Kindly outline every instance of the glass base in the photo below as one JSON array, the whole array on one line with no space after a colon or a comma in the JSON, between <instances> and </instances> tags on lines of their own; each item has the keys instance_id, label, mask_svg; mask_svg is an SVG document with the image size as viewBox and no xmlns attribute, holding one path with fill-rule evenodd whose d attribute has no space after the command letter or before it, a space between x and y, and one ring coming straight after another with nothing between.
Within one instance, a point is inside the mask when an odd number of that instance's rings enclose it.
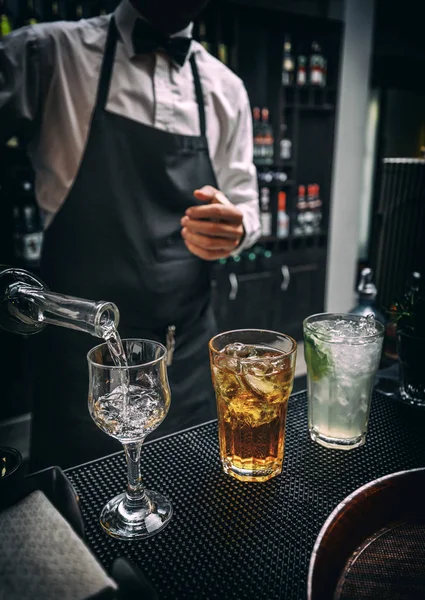
<instances>
[{"instance_id":1,"label":"glass base","mask_svg":"<svg viewBox=\"0 0 425 600\"><path fill-rule=\"evenodd\" d=\"M309 428L309 431L311 439L321 445L327 448L333 449L344 450L349 450L360 447L365 443L366 439L366 433L364 433L359 436L352 438L345 439L343 438L339 438L329 437L322 434L313 428Z\"/></svg>"},{"instance_id":2,"label":"glass base","mask_svg":"<svg viewBox=\"0 0 425 600\"><path fill-rule=\"evenodd\" d=\"M265 482L280 474L282 470L282 464L277 464L263 469L259 468L254 470L250 469L239 468L232 464L231 462L224 458L222 462L224 472L240 481L247 482Z\"/></svg>"},{"instance_id":3,"label":"glass base","mask_svg":"<svg viewBox=\"0 0 425 600\"><path fill-rule=\"evenodd\" d=\"M163 495L155 491L145 490L145 493L149 500L151 505L150 509L143 509L130 515L126 514L123 502L125 498L125 493L122 493L110 500L103 509L100 516L100 523L103 529L111 536L118 539L125 540L140 539L147 538L161 531L170 521L173 511L170 501Z\"/></svg>"},{"instance_id":4,"label":"glass base","mask_svg":"<svg viewBox=\"0 0 425 600\"><path fill-rule=\"evenodd\" d=\"M406 390L403 385L400 385L399 390L399 399L403 402L412 406L421 407L425 407L425 393L422 395L417 394L413 394Z\"/></svg>"}]
</instances>

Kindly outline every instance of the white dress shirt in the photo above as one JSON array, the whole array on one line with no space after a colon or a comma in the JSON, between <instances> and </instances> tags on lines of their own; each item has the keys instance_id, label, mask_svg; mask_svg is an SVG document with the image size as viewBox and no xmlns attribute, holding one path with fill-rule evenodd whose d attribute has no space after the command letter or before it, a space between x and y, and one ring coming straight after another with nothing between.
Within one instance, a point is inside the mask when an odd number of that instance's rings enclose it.
<instances>
[{"instance_id":1,"label":"white dress shirt","mask_svg":"<svg viewBox=\"0 0 425 600\"><path fill-rule=\"evenodd\" d=\"M102 16L76 22L59 22L30 26L12 33L0 40L0 133L2 138L15 134L14 124L24 125L30 136L30 154L36 174L36 191L38 203L46 214L48 224L65 201L79 168L88 136L110 16ZM134 24L139 15L128 0L123 0L114 13L120 37L118 42L106 110L156 128L183 135L200 135L199 118L192 73L189 60L181 68L162 52L135 56L131 37ZM243 83L232 71L211 55L197 41L192 41L190 53L195 53L205 99L207 134L210 156L220 189L243 213L245 238L238 251L253 244L260 234L256 170L252 162L253 148L252 124L249 101ZM175 35L191 36L192 25Z\"/></svg>"}]
</instances>

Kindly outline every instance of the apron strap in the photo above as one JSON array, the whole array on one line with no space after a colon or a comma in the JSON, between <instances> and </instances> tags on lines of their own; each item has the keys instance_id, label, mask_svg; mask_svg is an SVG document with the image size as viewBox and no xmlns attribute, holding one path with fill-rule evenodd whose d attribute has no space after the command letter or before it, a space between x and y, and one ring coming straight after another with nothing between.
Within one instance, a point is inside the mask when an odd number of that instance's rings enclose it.
<instances>
[{"instance_id":1,"label":"apron strap","mask_svg":"<svg viewBox=\"0 0 425 600\"><path fill-rule=\"evenodd\" d=\"M195 58L195 54L193 53L190 58L190 62L194 79L195 93L198 106L199 117L200 127L200 132L203 137L207 136L206 135L206 127L205 108L203 92L200 79L199 73L196 62Z\"/></svg>"},{"instance_id":2,"label":"apron strap","mask_svg":"<svg viewBox=\"0 0 425 600\"><path fill-rule=\"evenodd\" d=\"M118 31L116 25L114 16L111 16L107 34L105 47L100 74L95 107L96 112L102 111L105 108L109 91L112 69L114 61L116 47L118 35Z\"/></svg>"}]
</instances>

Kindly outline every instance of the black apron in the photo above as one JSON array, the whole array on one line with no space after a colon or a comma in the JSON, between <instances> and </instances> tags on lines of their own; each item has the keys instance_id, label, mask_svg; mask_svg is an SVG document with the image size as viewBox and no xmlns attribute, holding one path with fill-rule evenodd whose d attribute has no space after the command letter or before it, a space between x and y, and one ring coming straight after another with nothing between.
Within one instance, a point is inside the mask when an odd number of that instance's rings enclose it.
<instances>
[{"instance_id":1,"label":"black apron","mask_svg":"<svg viewBox=\"0 0 425 600\"><path fill-rule=\"evenodd\" d=\"M193 196L194 190L208 184L218 187L208 152L203 94L194 56L190 58L199 112L201 136L183 136L159 130L105 110L118 36L113 16L109 27L90 132L79 171L66 201L45 234L41 272L44 280L52 291L89 299L113 301L118 306L121 316L119 330L122 337L141 337L166 342L167 327L175 326L175 351L169 374L172 396L170 412L154 434L160 436L214 418L215 410L208 358L208 341L216 331L210 300L210 263L193 256L187 249L181 236L180 220L188 207L197 203ZM34 393L31 465L32 470L52 464L68 467L120 449L120 444L99 430L89 416L87 404L88 381L87 352L100 341L87 334L50 326L39 337L37 380Z\"/></svg>"}]
</instances>

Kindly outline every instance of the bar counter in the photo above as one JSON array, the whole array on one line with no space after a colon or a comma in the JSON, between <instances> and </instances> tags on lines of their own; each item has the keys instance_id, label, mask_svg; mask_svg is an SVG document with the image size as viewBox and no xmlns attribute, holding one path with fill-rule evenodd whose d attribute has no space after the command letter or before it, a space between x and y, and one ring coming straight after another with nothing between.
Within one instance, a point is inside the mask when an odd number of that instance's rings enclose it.
<instances>
[{"instance_id":1,"label":"bar counter","mask_svg":"<svg viewBox=\"0 0 425 600\"><path fill-rule=\"evenodd\" d=\"M173 503L174 515L166 530L144 541L121 542L108 537L99 526L98 515L106 501L126 488L126 466L123 452L69 469L66 473L78 493L85 524L87 542L107 570L118 555L128 557L139 566L152 583L161 599L274 599L301 600L306 597L309 560L315 540L325 520L341 500L362 485L389 473L425 466L425 418L421 411L403 405L376 392L373 399L367 441L363 447L347 452L326 449L311 441L307 429L307 399L305 391L291 396L289 402L284 467L281 475L265 483L241 483L223 473L219 457L216 421L146 443L142 451L142 470L145 486L166 494Z\"/></svg>"}]
</instances>

